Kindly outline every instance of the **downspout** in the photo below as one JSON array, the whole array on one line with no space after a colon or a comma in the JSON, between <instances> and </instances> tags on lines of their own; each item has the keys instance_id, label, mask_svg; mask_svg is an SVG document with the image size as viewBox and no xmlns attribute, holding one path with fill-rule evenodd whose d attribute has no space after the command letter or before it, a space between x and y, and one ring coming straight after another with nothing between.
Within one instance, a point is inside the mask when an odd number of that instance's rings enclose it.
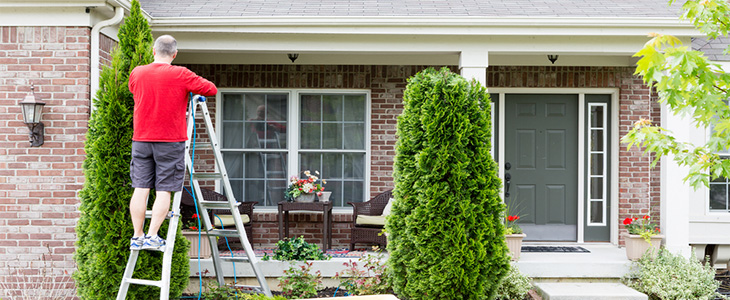
<instances>
[{"instance_id":1,"label":"downspout","mask_svg":"<svg viewBox=\"0 0 730 300\"><path fill-rule=\"evenodd\" d=\"M93 111L93 100L99 88L100 80L100 53L99 55L100 47L100 31L105 27L115 25L121 22L124 16L124 9L120 6L115 8L115 15L111 18L100 22L94 25L91 31L91 59L90 63L91 65L90 92L89 105L90 109L89 114Z\"/></svg>"}]
</instances>

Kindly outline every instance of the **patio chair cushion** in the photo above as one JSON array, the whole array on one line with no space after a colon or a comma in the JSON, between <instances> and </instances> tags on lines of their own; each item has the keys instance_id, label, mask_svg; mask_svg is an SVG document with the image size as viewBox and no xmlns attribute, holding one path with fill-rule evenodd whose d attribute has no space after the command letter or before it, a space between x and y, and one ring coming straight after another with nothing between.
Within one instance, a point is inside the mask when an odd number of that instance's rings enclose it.
<instances>
[{"instance_id":1,"label":"patio chair cushion","mask_svg":"<svg viewBox=\"0 0 730 300\"><path fill-rule=\"evenodd\" d=\"M389 198L389 200L382 213L382 216L388 216L391 212L394 200L394 198Z\"/></svg>"},{"instance_id":2,"label":"patio chair cushion","mask_svg":"<svg viewBox=\"0 0 730 300\"><path fill-rule=\"evenodd\" d=\"M218 217L213 216L213 223L214 227L221 227L221 221L224 228L233 228L235 227L234 223L235 223L232 215L217 215ZM250 217L246 214L241 214L242 224L246 224L250 222ZM220 217L220 220L217 218Z\"/></svg>"},{"instance_id":3,"label":"patio chair cushion","mask_svg":"<svg viewBox=\"0 0 730 300\"><path fill-rule=\"evenodd\" d=\"M356 220L356 224L358 225L373 226L384 226L385 224L385 216L374 216L362 215L358 215Z\"/></svg>"}]
</instances>

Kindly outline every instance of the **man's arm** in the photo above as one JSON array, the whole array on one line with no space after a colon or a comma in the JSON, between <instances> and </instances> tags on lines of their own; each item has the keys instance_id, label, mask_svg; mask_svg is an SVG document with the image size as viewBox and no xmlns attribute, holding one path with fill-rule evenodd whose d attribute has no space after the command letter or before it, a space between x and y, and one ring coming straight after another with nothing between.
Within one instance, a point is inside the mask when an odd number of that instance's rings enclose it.
<instances>
[{"instance_id":1,"label":"man's arm","mask_svg":"<svg viewBox=\"0 0 730 300\"><path fill-rule=\"evenodd\" d=\"M213 83L189 70L186 70L186 86L188 90L195 94L198 94L206 96L215 96L217 92L217 87Z\"/></svg>"}]
</instances>

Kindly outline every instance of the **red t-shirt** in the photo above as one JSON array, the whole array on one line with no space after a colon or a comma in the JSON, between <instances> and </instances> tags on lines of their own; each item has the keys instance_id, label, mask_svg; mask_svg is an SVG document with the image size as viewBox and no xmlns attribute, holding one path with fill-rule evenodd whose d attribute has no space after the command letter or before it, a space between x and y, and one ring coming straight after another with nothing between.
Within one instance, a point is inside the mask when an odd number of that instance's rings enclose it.
<instances>
[{"instance_id":1,"label":"red t-shirt","mask_svg":"<svg viewBox=\"0 0 730 300\"><path fill-rule=\"evenodd\" d=\"M151 64L135 67L130 75L128 86L134 97L134 117L133 121L134 127L133 140L148 142L178 142L187 140L186 125L186 111L190 92L207 96L214 96L217 92L217 88L213 83L201 77L184 67L161 63L151 63Z\"/></svg>"}]
</instances>

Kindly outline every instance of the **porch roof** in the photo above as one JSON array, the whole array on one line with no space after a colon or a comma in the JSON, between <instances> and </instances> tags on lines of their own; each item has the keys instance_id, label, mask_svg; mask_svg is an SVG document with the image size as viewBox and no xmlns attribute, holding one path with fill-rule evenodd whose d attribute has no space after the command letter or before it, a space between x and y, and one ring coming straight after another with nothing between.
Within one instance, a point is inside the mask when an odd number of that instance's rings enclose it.
<instances>
[{"instance_id":1,"label":"porch roof","mask_svg":"<svg viewBox=\"0 0 730 300\"><path fill-rule=\"evenodd\" d=\"M449 1L427 0L221 0L146 0L141 2L142 8L153 17L230 17L253 16L442 16L451 17L455 16L534 17L624 17L677 18L680 6L676 3L669 7L667 0L625 0L603 1L565 0L520 0L508 1L486 0L455 0Z\"/></svg>"}]
</instances>

